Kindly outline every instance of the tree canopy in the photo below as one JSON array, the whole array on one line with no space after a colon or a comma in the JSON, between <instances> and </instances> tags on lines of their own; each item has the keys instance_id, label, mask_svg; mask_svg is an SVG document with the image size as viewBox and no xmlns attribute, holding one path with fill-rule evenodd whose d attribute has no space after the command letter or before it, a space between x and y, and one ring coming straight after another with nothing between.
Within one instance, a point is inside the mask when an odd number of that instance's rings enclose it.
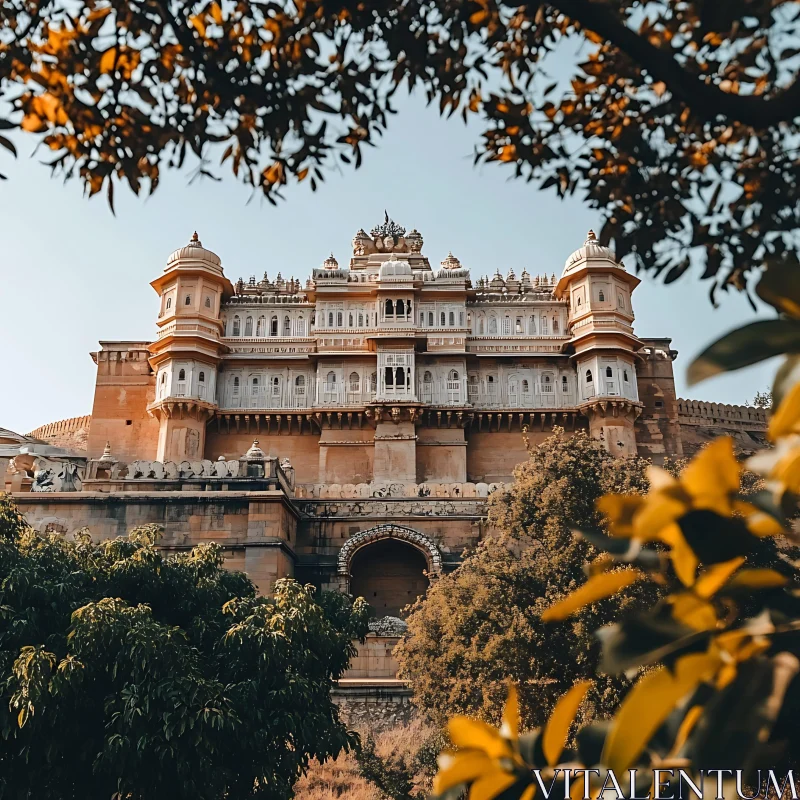
<instances>
[{"instance_id":1,"label":"tree canopy","mask_svg":"<svg viewBox=\"0 0 800 800\"><path fill-rule=\"evenodd\" d=\"M163 169L183 165L188 152L196 156L198 172L212 176L216 159L273 202L286 182L309 179L314 189L335 162L361 164L363 146L375 144L388 125L399 88L418 88L442 114L479 117L485 128L474 158L509 165L514 175L562 195L577 194L603 215L600 239L673 281L698 262L714 286L743 288L749 271L769 264L797 264L798 116L800 112L798 9L790 0L557 0L508 3L503 0L343 0L210 0L203 2L144 0L7 0L0 11L0 98L9 104L0 126L37 134L53 153L52 169L66 176L79 176L91 195L105 189L112 204L114 181L125 181L135 193L154 191ZM584 41L583 54L565 69L551 64L561 45Z\"/></svg>"},{"instance_id":2,"label":"tree canopy","mask_svg":"<svg viewBox=\"0 0 800 800\"><path fill-rule=\"evenodd\" d=\"M491 496L489 523L504 534L487 538L452 574L441 577L415 605L408 619L408 633L396 650L402 675L410 679L416 705L438 723L459 712L496 722L500 717L509 678L519 686L521 719L526 727L540 725L547 718L557 698L577 680L595 677L601 646L591 631L653 601L656 587L650 583L584 611L574 619L558 625L545 625L540 613L582 584L598 555L590 544L572 534L571 525L591 529L601 522L594 502L607 491L644 492L647 486L645 459L618 460L583 432L570 437L560 430L530 451L529 459L517 467L513 486ZM625 680L600 675L591 694L592 713L605 716L616 708Z\"/></svg>"},{"instance_id":3,"label":"tree canopy","mask_svg":"<svg viewBox=\"0 0 800 800\"><path fill-rule=\"evenodd\" d=\"M221 548L210 543L178 555L164 555L155 548L156 529L140 528L121 538L94 543L86 532L72 542L54 534L42 536L27 528L7 496L0 497L0 799L37 798L57 800L121 797L146 800L165 798L286 798L311 758L326 759L355 744L330 698L331 681L342 675L354 651L352 640L366 635L367 604L336 594L320 594L291 580L278 581L273 598L259 597L247 576L224 569Z\"/></svg>"}]
</instances>

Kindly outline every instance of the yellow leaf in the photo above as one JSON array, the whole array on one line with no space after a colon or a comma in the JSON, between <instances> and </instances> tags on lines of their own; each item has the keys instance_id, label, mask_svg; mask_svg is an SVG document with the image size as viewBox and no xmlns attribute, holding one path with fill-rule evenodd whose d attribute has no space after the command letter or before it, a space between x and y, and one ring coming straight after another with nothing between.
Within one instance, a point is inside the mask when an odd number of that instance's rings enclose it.
<instances>
[{"instance_id":1,"label":"yellow leaf","mask_svg":"<svg viewBox=\"0 0 800 800\"><path fill-rule=\"evenodd\" d=\"M592 684L591 680L585 680L577 683L558 701L546 725L543 733L542 746L545 757L549 766L555 766L558 762L566 742L570 727L574 720L578 710Z\"/></svg>"},{"instance_id":2,"label":"yellow leaf","mask_svg":"<svg viewBox=\"0 0 800 800\"><path fill-rule=\"evenodd\" d=\"M697 631L716 629L718 621L713 605L707 601L691 593L687 592L682 594L674 595L670 598L673 618Z\"/></svg>"},{"instance_id":3,"label":"yellow leaf","mask_svg":"<svg viewBox=\"0 0 800 800\"><path fill-rule=\"evenodd\" d=\"M462 783L470 783L495 768L494 762L485 754L472 750L462 750L455 753L446 752L441 754L438 759L439 771L434 779L433 790L435 794L441 794Z\"/></svg>"},{"instance_id":4,"label":"yellow leaf","mask_svg":"<svg viewBox=\"0 0 800 800\"><path fill-rule=\"evenodd\" d=\"M732 437L724 436L716 439L699 453L684 470L679 481L692 496L696 508L712 510L723 515L730 514L730 497L739 491L741 469L735 457Z\"/></svg>"},{"instance_id":5,"label":"yellow leaf","mask_svg":"<svg viewBox=\"0 0 800 800\"><path fill-rule=\"evenodd\" d=\"M500 736L498 731L482 721L470 719L463 716L456 716L449 721L448 728L451 741L458 748L472 749L485 752L488 756L496 758L505 756L511 753L510 747Z\"/></svg>"},{"instance_id":6,"label":"yellow leaf","mask_svg":"<svg viewBox=\"0 0 800 800\"><path fill-rule=\"evenodd\" d=\"M745 557L737 557L728 561L717 564L710 567L699 577L694 585L694 590L700 597L709 598L719 590L727 581L730 577L745 561Z\"/></svg>"},{"instance_id":7,"label":"yellow leaf","mask_svg":"<svg viewBox=\"0 0 800 800\"><path fill-rule=\"evenodd\" d=\"M757 589L778 587L786 585L788 579L776 571L771 569L761 568L749 569L741 571L730 580L727 586L729 588L750 588Z\"/></svg>"},{"instance_id":8,"label":"yellow leaf","mask_svg":"<svg viewBox=\"0 0 800 800\"><path fill-rule=\"evenodd\" d=\"M635 514L643 506L644 498L639 495L609 494L600 498L596 504L597 510L609 520L611 534L616 536L629 537L634 535L633 521Z\"/></svg>"},{"instance_id":9,"label":"yellow leaf","mask_svg":"<svg viewBox=\"0 0 800 800\"><path fill-rule=\"evenodd\" d=\"M712 677L720 662L718 658L705 653L686 655L676 662L674 675L664 667L644 676L628 694L616 715L604 747L601 762L619 775L633 766L656 731L679 702L703 681Z\"/></svg>"},{"instance_id":10,"label":"yellow leaf","mask_svg":"<svg viewBox=\"0 0 800 800\"><path fill-rule=\"evenodd\" d=\"M680 751L688 739L697 722L702 715L703 707L696 705L689 709L681 723L670 753L670 757L675 757Z\"/></svg>"},{"instance_id":11,"label":"yellow leaf","mask_svg":"<svg viewBox=\"0 0 800 800\"><path fill-rule=\"evenodd\" d=\"M44 129L44 125L43 121L37 114L26 114L23 119L20 126L23 130L31 132L38 132Z\"/></svg>"},{"instance_id":12,"label":"yellow leaf","mask_svg":"<svg viewBox=\"0 0 800 800\"><path fill-rule=\"evenodd\" d=\"M100 59L99 66L101 74L106 74L112 72L115 67L117 55L117 47L112 47L103 52Z\"/></svg>"},{"instance_id":13,"label":"yellow leaf","mask_svg":"<svg viewBox=\"0 0 800 800\"><path fill-rule=\"evenodd\" d=\"M674 523L662 529L659 539L671 547L670 557L677 576L685 586L690 586L694 583L696 570L699 563L698 559L686 540L678 524Z\"/></svg>"},{"instance_id":14,"label":"yellow leaf","mask_svg":"<svg viewBox=\"0 0 800 800\"><path fill-rule=\"evenodd\" d=\"M518 737L519 725L519 707L517 690L512 682L509 687L507 700L503 712L500 734L503 738L516 741Z\"/></svg>"},{"instance_id":15,"label":"yellow leaf","mask_svg":"<svg viewBox=\"0 0 800 800\"><path fill-rule=\"evenodd\" d=\"M543 612L541 618L544 622L557 621L565 619L576 611L599 600L603 599L620 591L642 577L641 573L633 568L626 568L618 571L604 573L591 577L586 583L563 600Z\"/></svg>"},{"instance_id":16,"label":"yellow leaf","mask_svg":"<svg viewBox=\"0 0 800 800\"><path fill-rule=\"evenodd\" d=\"M663 81L659 81L652 85L652 89L657 97L661 97L667 89L666 85Z\"/></svg>"},{"instance_id":17,"label":"yellow leaf","mask_svg":"<svg viewBox=\"0 0 800 800\"><path fill-rule=\"evenodd\" d=\"M768 430L768 435L773 441L788 434L800 432L800 383L796 383L786 395L770 419Z\"/></svg>"},{"instance_id":18,"label":"yellow leaf","mask_svg":"<svg viewBox=\"0 0 800 800\"><path fill-rule=\"evenodd\" d=\"M513 774L507 772L497 767L493 772L487 774L480 778L471 785L468 796L469 800L493 800L517 781L517 777Z\"/></svg>"},{"instance_id":19,"label":"yellow leaf","mask_svg":"<svg viewBox=\"0 0 800 800\"><path fill-rule=\"evenodd\" d=\"M212 2L208 8L208 12L216 24L222 25L223 21L223 17L221 8L217 2Z\"/></svg>"}]
</instances>

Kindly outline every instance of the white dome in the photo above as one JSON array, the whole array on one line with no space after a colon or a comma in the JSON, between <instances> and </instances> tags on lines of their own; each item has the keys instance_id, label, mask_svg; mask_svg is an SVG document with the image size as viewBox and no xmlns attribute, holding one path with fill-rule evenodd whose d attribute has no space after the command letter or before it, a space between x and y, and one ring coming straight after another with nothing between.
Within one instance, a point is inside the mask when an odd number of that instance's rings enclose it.
<instances>
[{"instance_id":1,"label":"white dome","mask_svg":"<svg viewBox=\"0 0 800 800\"><path fill-rule=\"evenodd\" d=\"M379 275L379 280L390 280L404 281L413 279L412 269L407 261L397 260L392 258L381 265Z\"/></svg>"},{"instance_id":2,"label":"white dome","mask_svg":"<svg viewBox=\"0 0 800 800\"><path fill-rule=\"evenodd\" d=\"M197 232L194 232L190 242L185 246L173 252L167 260L167 267L182 259L193 260L199 260L216 267L221 267L221 260L219 256L213 252L204 248L198 237Z\"/></svg>"},{"instance_id":3,"label":"white dome","mask_svg":"<svg viewBox=\"0 0 800 800\"><path fill-rule=\"evenodd\" d=\"M565 262L564 275L576 268L579 263L585 260L603 260L611 263L611 265L624 268L621 262L618 262L616 255L610 248L600 245L596 238L594 232L590 230L585 241L583 246L574 251Z\"/></svg>"}]
</instances>

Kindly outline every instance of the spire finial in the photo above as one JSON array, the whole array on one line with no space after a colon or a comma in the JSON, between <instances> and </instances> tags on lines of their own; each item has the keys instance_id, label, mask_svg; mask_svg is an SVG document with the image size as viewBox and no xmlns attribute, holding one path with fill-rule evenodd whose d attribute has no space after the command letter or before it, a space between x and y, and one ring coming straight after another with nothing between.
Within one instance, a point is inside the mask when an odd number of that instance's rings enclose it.
<instances>
[{"instance_id":1,"label":"spire finial","mask_svg":"<svg viewBox=\"0 0 800 800\"><path fill-rule=\"evenodd\" d=\"M197 231L195 230L192 235L191 240L192 243L198 243L199 239Z\"/></svg>"},{"instance_id":2,"label":"spire finial","mask_svg":"<svg viewBox=\"0 0 800 800\"><path fill-rule=\"evenodd\" d=\"M595 233L591 228L588 232L587 236L587 240L590 241L595 241L596 239L596 235Z\"/></svg>"}]
</instances>

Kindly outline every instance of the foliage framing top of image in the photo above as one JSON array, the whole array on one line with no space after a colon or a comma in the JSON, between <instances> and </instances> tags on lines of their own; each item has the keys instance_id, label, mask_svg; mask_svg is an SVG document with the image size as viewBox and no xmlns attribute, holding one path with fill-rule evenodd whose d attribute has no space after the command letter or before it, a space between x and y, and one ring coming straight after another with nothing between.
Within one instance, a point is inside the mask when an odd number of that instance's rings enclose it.
<instances>
[{"instance_id":1,"label":"foliage framing top of image","mask_svg":"<svg viewBox=\"0 0 800 800\"><path fill-rule=\"evenodd\" d=\"M790 144L796 136L800 91L795 69L798 50L797 6L787 0L678 0L674 2L563 0L517 4L484 0L462 3L454 0L227 2L136 0L8 0L0 11L0 97L11 104L0 126L37 134L53 152L52 167L66 176L79 176L91 195L105 188L112 206L114 181L125 181L136 194L154 191L163 168L183 166L187 152L199 159L198 173L216 177L209 159L220 156L228 169L273 202L288 181L309 179L314 189L336 162L361 164L363 146L374 144L387 127L397 89L418 87L443 115L480 116L486 128L474 158L510 165L516 175L563 195L576 193L603 214L602 242L614 241L620 257L634 252L639 263L675 281L696 259L716 285L743 287L748 270L781 259L796 264L798 161ZM552 80L547 58L564 44L580 54L567 79Z\"/></svg>"}]
</instances>

